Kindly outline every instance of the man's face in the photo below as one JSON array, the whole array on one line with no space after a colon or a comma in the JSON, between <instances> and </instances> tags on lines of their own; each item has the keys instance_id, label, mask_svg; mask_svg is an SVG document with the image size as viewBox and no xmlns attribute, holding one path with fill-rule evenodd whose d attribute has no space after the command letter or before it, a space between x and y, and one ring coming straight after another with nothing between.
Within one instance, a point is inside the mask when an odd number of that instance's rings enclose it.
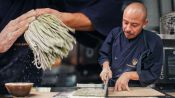
<instances>
[{"instance_id":1,"label":"man's face","mask_svg":"<svg viewBox=\"0 0 175 98\"><path fill-rule=\"evenodd\" d=\"M147 23L147 21L142 14L135 14L128 12L124 12L123 16L122 27L125 35L127 39L132 39L136 37L140 34L143 28Z\"/></svg>"}]
</instances>

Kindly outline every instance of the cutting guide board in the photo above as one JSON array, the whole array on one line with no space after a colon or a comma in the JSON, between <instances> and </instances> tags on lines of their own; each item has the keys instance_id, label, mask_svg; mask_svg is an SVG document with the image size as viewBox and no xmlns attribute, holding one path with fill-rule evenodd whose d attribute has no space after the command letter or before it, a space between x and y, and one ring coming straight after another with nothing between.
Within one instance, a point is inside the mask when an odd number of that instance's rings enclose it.
<instances>
[{"instance_id":1,"label":"cutting guide board","mask_svg":"<svg viewBox=\"0 0 175 98\"><path fill-rule=\"evenodd\" d=\"M109 93L108 91L108 96L112 97L113 96L130 96L134 97L135 95L135 97L140 96L149 97L160 96L164 96L166 95L162 93L149 87L130 87L130 91L115 91L115 93L112 87L108 89Z\"/></svg>"}]
</instances>

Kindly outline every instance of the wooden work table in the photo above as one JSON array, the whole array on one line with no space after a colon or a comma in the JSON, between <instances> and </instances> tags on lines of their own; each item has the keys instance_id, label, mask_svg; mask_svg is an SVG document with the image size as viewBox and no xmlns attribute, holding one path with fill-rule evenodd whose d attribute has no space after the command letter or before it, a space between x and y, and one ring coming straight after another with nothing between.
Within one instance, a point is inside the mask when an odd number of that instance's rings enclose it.
<instances>
[{"instance_id":1,"label":"wooden work table","mask_svg":"<svg viewBox=\"0 0 175 98\"><path fill-rule=\"evenodd\" d=\"M73 96L73 92L74 92L78 89L75 87L55 87L51 89L52 88L47 88L40 87L36 88L33 88L29 96L23 97L26 98L87 98L88 96L83 97L77 96ZM111 97L108 97L109 98L116 98L116 96L114 97L112 97L112 96L116 94L121 96L117 96L118 98L122 98L120 97L127 98L135 98L137 96L137 98L173 98L173 94L175 93L171 92L172 97L171 95L166 94L166 92L159 92L153 89L138 88L135 90L133 90L129 92L113 93L110 92L109 93ZM8 95L0 95L0 98L13 98L12 96ZM147 92L150 96L143 96L139 93L143 93L143 95L146 94ZM105 98L103 97L89 97L92 98ZM152 93L154 92L158 94L158 96L157 96L154 94L150 94ZM123 93L126 95L124 96L119 95L121 94ZM139 96L134 94L136 94L136 92L140 94ZM131 97L132 93L134 96ZM110 87L109 91L112 89ZM152 96L150 95L155 95L153 96ZM16 98L15 96L14 98Z\"/></svg>"}]
</instances>

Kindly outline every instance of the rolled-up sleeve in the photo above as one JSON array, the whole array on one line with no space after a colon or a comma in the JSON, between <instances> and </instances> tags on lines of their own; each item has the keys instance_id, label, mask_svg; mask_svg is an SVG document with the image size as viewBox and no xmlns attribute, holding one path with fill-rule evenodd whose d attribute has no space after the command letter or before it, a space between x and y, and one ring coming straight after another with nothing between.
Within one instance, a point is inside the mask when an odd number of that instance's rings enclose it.
<instances>
[{"instance_id":1,"label":"rolled-up sleeve","mask_svg":"<svg viewBox=\"0 0 175 98\"><path fill-rule=\"evenodd\" d=\"M122 12L121 9L122 4L122 0L121 1L119 0L95 0L95 1L91 3L83 9L79 12L81 12L87 16L91 21L95 30L99 32L101 34L105 36L109 35L108 34L113 28L121 25Z\"/></svg>"}]
</instances>

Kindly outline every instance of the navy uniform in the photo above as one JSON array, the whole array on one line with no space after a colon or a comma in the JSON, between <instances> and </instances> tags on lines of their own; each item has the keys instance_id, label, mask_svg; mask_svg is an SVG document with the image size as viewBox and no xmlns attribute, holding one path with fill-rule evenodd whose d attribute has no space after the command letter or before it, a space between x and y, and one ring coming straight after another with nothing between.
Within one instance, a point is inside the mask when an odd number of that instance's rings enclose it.
<instances>
[{"instance_id":1,"label":"navy uniform","mask_svg":"<svg viewBox=\"0 0 175 98\"><path fill-rule=\"evenodd\" d=\"M108 34L111 30L113 28L119 25L120 25L121 21L121 4L120 0L0 0L0 32L10 20L14 19L32 9L41 8L52 8L58 10L62 12L81 12L87 16L91 21L94 27L95 31L93 32L85 32L81 33L77 32L75 36L78 38L78 41L93 47L97 44L93 44L91 43L96 43L96 40L90 40L90 37L93 38L97 36L101 37L102 38ZM6 53L1 53L0 56L0 88L4 88L4 83L9 82L34 82L36 86L40 86L41 80L42 70L36 68L32 63L33 59L33 55L32 52L27 45L25 41L23 36L22 35ZM1 92L5 90L0 90ZM93 35L88 35L91 34Z\"/></svg>"},{"instance_id":2,"label":"navy uniform","mask_svg":"<svg viewBox=\"0 0 175 98\"><path fill-rule=\"evenodd\" d=\"M132 85L142 86L146 86L154 82L159 76L161 71L163 51L163 47L161 39L154 33L149 31L143 30L141 32L136 38L132 39L128 39L126 38L122 29L123 28L118 27L118 28L113 29L108 36L102 46L100 50L99 64L102 65L106 60L110 61L110 66L112 73L112 78L110 81L110 85L113 86L114 86L115 82L120 75L125 72L133 71L137 71L137 72L139 76L139 81L130 81L129 84L130 85L134 84Z\"/></svg>"}]
</instances>

